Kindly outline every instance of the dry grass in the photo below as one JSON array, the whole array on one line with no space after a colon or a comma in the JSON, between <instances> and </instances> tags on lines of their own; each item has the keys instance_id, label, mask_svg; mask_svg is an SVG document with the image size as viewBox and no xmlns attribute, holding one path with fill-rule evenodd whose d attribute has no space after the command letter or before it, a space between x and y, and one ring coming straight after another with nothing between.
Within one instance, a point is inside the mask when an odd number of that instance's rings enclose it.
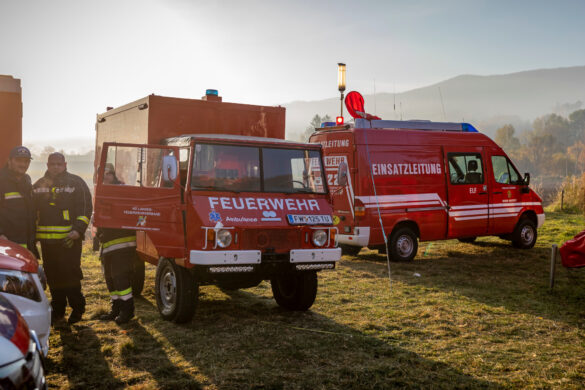
<instances>
[{"instance_id":1,"label":"dry grass","mask_svg":"<svg viewBox=\"0 0 585 390\"><path fill-rule=\"evenodd\" d=\"M392 281L390 286L385 259L374 251L363 250L356 258L344 257L336 271L320 272L318 299L310 311L302 313L282 311L272 299L269 283L265 282L255 288L226 293L215 287L203 287L198 313L190 324L180 326L159 319L153 292L154 267L148 267L144 298L137 301L137 317L129 326L121 327L93 319L108 308L108 297L97 258L89 252L85 254L84 267L85 273L84 288L88 301L87 318L76 326L53 329L48 365L50 388L266 388L270 389L323 388L582 388L585 384L585 283L580 269L573 278L559 266L555 291L548 292L548 274L551 243L561 243L583 228L583 218L578 215L549 214L537 246L529 251L517 250L497 238L482 238L475 244L463 244L453 241L422 243L417 258L411 263L392 263Z\"/></svg>"}]
</instances>

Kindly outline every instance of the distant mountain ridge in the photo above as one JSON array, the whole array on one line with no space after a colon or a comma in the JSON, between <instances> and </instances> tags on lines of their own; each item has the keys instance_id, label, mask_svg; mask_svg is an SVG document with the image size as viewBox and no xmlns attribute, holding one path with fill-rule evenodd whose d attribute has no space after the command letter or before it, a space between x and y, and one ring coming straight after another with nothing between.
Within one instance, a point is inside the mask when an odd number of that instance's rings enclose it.
<instances>
[{"instance_id":1,"label":"distant mountain ridge","mask_svg":"<svg viewBox=\"0 0 585 390\"><path fill-rule=\"evenodd\" d=\"M585 66L576 66L563 68L532 70L500 75L461 75L424 87L396 94L388 93L379 93L374 95L364 95L366 111L373 113L375 104L377 115L385 119L425 119L439 121L464 121L472 123L482 131L492 136L497 128L507 123L513 124L520 130L529 126L530 122L537 117L554 112L565 115L577 109L585 108ZM286 127L287 138L298 139L298 135L304 131L315 114L323 115L327 114L333 118L339 113L339 96L331 99L283 104L287 108Z\"/></svg>"}]
</instances>

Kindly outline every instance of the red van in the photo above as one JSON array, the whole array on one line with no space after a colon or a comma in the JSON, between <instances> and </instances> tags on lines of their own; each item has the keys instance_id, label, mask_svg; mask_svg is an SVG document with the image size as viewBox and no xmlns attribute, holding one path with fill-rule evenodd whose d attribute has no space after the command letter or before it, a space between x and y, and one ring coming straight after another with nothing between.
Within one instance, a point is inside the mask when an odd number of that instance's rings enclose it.
<instances>
[{"instance_id":1,"label":"red van","mask_svg":"<svg viewBox=\"0 0 585 390\"><path fill-rule=\"evenodd\" d=\"M406 261L414 259L420 241L455 239L465 242L472 242L479 236L495 235L511 241L515 247L527 249L533 247L537 238L537 228L543 224L545 218L541 199L529 186L529 173L522 177L508 156L495 142L466 123L445 123L425 121L397 121L356 118L354 125L318 129L309 140L323 146L327 178L334 200L334 224L340 231L337 238L345 253L356 254L365 246L386 252L385 235L391 259Z\"/></svg>"},{"instance_id":2,"label":"red van","mask_svg":"<svg viewBox=\"0 0 585 390\"><path fill-rule=\"evenodd\" d=\"M137 253L144 260L157 266L155 291L158 309L164 319L176 322L188 322L194 314L200 285L215 284L227 290L257 286L262 280L270 280L274 298L279 305L290 310L307 310L314 302L317 292L317 272L324 269L334 269L342 250L336 246L336 229L333 225L330 197L324 176L321 146L260 137L217 134L194 134L163 139L160 145L104 142L99 158L95 195L94 224L101 227L137 230ZM119 184L104 184L103 177L106 165L114 168Z\"/></svg>"}]
</instances>

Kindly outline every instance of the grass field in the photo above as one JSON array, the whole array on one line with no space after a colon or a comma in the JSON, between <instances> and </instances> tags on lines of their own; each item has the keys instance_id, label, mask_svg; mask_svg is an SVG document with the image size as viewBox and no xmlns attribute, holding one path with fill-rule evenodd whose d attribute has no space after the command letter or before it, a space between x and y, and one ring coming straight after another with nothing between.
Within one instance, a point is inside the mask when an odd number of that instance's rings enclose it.
<instances>
[{"instance_id":1,"label":"grass field","mask_svg":"<svg viewBox=\"0 0 585 390\"><path fill-rule=\"evenodd\" d=\"M391 263L391 281L385 259L375 251L363 250L356 258L344 257L336 270L319 273L319 292L314 306L307 312L286 312L273 301L269 283L264 282L255 288L226 293L215 287L202 287L198 310L192 322L186 325L178 325L164 321L159 317L154 296L154 267L148 266L144 296L137 301L137 318L124 327L98 321L96 317L108 309L108 296L97 256L88 250L84 255L84 290L89 305L85 320L71 327L65 326L53 329L47 367L49 386L53 388L265 388L269 389L390 388L585 388L585 269L569 273L558 264L556 285L552 293L548 290L551 243L560 244L584 228L583 216L549 213L535 248L527 251L512 248L508 243L496 238L481 238L474 244L463 244L456 241L421 243L417 258L412 263Z\"/></svg>"}]
</instances>

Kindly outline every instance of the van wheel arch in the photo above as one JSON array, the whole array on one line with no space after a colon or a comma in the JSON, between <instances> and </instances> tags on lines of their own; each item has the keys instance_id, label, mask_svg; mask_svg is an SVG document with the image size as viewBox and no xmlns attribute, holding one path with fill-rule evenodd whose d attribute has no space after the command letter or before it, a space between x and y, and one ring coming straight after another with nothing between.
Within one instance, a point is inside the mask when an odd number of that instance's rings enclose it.
<instances>
[{"instance_id":1,"label":"van wheel arch","mask_svg":"<svg viewBox=\"0 0 585 390\"><path fill-rule=\"evenodd\" d=\"M530 210L523 213L520 218L519 221L525 218L530 219L536 226L538 222L538 220L535 212L531 210Z\"/></svg>"}]
</instances>

